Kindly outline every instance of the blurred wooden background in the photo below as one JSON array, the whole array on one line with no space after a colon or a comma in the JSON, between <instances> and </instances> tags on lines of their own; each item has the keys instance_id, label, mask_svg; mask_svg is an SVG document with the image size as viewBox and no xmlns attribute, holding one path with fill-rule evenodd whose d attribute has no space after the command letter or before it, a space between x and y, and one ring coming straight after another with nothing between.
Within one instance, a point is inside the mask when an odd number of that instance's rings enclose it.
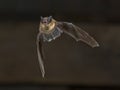
<instances>
[{"instance_id":1,"label":"blurred wooden background","mask_svg":"<svg viewBox=\"0 0 120 90\"><path fill-rule=\"evenodd\" d=\"M0 84L23 83L46 84L78 85L106 86L120 86L120 71L119 73L120 65L120 22L120 14L119 7L120 9L119 3L120 1L116 0L70 0L55 0L12 0L14 1L6 0L1 0L0 3L0 62ZM51 15L56 19L61 21L65 21L72 22L81 27L91 35L99 42L100 46L99 48L92 48L82 42L77 42L64 33L61 37L50 43L44 43L44 48L46 57L44 61L45 63L46 75L44 79L42 78L37 58L36 47L36 36L38 32L40 16L48 16Z\"/></svg>"}]
</instances>

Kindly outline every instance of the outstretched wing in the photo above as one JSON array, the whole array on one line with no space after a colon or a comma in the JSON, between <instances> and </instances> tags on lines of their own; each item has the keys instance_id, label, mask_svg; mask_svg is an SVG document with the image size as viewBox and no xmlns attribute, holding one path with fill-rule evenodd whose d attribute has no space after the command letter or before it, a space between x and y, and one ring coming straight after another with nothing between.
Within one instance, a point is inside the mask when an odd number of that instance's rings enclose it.
<instances>
[{"instance_id":1,"label":"outstretched wing","mask_svg":"<svg viewBox=\"0 0 120 90\"><path fill-rule=\"evenodd\" d=\"M42 75L43 78L45 74L45 72L43 60L43 55L42 46L41 33L38 33L36 42L37 46L37 51L39 63Z\"/></svg>"},{"instance_id":2,"label":"outstretched wing","mask_svg":"<svg viewBox=\"0 0 120 90\"><path fill-rule=\"evenodd\" d=\"M98 47L99 45L96 40L92 37L86 32L82 30L82 29L75 25L71 23L65 22L58 22L57 25L57 27L61 29L62 31L63 29L63 32L69 35L75 39L77 41L81 40L82 41L91 46L92 47Z\"/></svg>"}]
</instances>

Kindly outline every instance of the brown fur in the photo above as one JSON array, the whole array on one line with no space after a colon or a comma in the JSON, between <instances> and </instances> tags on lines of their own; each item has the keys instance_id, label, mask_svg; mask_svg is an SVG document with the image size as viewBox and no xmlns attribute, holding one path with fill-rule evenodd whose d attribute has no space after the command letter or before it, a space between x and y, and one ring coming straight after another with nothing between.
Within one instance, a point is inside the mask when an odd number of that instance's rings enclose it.
<instances>
[{"instance_id":1,"label":"brown fur","mask_svg":"<svg viewBox=\"0 0 120 90\"><path fill-rule=\"evenodd\" d=\"M48 34L53 31L55 26L56 26L56 22L53 18L52 21L48 24L46 25L40 22L40 25L39 30L41 33L45 33Z\"/></svg>"}]
</instances>

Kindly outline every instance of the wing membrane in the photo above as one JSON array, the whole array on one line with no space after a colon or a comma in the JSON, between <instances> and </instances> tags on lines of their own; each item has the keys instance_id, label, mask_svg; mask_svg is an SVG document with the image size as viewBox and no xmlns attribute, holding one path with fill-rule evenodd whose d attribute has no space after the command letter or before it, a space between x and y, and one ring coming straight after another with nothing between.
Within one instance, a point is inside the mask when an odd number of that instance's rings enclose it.
<instances>
[{"instance_id":1,"label":"wing membrane","mask_svg":"<svg viewBox=\"0 0 120 90\"><path fill-rule=\"evenodd\" d=\"M96 40L92 37L86 32L77 26L71 23L65 22L58 22L57 26L62 30L63 30L63 32L71 36L72 37L77 41L82 41L91 46L92 47L98 47L99 45Z\"/></svg>"},{"instance_id":2,"label":"wing membrane","mask_svg":"<svg viewBox=\"0 0 120 90\"><path fill-rule=\"evenodd\" d=\"M43 78L45 74L44 64L43 62L43 58L42 45L42 40L40 40L40 37L41 35L42 34L38 33L37 38L36 45L37 43L37 49L38 59L41 71L42 75Z\"/></svg>"}]
</instances>

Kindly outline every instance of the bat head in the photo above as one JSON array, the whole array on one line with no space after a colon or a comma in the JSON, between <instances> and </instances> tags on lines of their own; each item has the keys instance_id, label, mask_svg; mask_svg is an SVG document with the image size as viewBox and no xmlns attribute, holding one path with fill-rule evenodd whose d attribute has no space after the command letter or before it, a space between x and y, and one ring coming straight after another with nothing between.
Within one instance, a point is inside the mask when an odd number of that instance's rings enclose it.
<instances>
[{"instance_id":1,"label":"bat head","mask_svg":"<svg viewBox=\"0 0 120 90\"><path fill-rule=\"evenodd\" d=\"M41 21L39 21L43 24L47 24L51 23L52 19L52 16L46 17L42 17L41 15Z\"/></svg>"}]
</instances>

